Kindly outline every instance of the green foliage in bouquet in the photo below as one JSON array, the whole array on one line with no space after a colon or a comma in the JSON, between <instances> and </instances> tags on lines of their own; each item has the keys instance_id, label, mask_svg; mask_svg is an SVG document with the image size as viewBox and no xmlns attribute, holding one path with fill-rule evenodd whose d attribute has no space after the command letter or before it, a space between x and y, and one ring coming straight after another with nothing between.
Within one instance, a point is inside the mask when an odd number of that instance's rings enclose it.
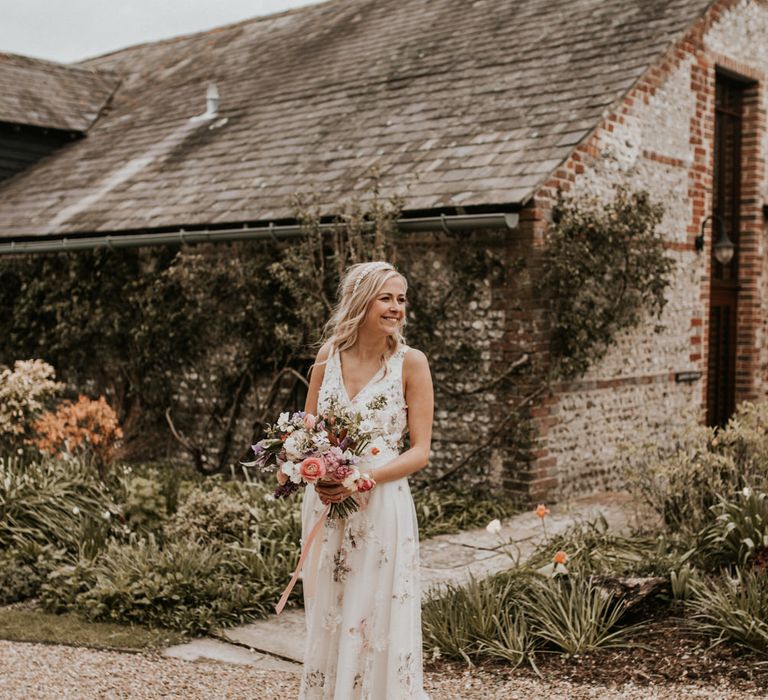
<instances>
[{"instance_id":1,"label":"green foliage in bouquet","mask_svg":"<svg viewBox=\"0 0 768 700\"><path fill-rule=\"evenodd\" d=\"M540 289L548 300L555 376L570 378L582 374L614 345L620 332L638 325L649 312L660 316L666 303L665 292L669 285L673 262L666 254L662 234L656 229L663 216L663 206L653 203L647 191L631 192L619 186L612 201L607 203L596 200L567 200L561 195L553 209Z\"/></svg>"}]
</instances>

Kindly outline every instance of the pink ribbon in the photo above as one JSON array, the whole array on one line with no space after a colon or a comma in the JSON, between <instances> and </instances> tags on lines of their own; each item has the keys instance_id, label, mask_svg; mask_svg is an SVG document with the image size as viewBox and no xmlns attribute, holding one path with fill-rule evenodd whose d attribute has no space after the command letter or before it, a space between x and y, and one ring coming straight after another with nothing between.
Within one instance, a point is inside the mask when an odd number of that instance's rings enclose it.
<instances>
[{"instance_id":1,"label":"pink ribbon","mask_svg":"<svg viewBox=\"0 0 768 700\"><path fill-rule=\"evenodd\" d=\"M289 596L297 581L302 569L304 562L311 549L314 542L330 511L331 505L327 504L320 517L312 528L304 545L295 571L288 585L284 591L276 607L276 614L280 614L287 602ZM305 589L308 595L313 595L314 591L315 580L317 573L317 565L311 567L309 579L305 583ZM313 564L317 563L316 555L313 559Z\"/></svg>"}]
</instances>

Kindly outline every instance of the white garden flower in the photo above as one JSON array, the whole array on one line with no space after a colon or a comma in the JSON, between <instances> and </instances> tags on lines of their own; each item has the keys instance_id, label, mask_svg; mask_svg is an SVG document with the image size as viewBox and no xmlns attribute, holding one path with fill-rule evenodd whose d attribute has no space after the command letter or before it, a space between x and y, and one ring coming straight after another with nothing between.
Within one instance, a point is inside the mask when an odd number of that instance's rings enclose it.
<instances>
[{"instance_id":1,"label":"white garden flower","mask_svg":"<svg viewBox=\"0 0 768 700\"><path fill-rule=\"evenodd\" d=\"M72 510L73 514L77 515L81 512L80 511L79 507L76 506L72 508Z\"/></svg>"},{"instance_id":2,"label":"white garden flower","mask_svg":"<svg viewBox=\"0 0 768 700\"><path fill-rule=\"evenodd\" d=\"M491 534L497 534L502 529L501 523L499 519L494 519L486 525L486 530Z\"/></svg>"},{"instance_id":3,"label":"white garden flower","mask_svg":"<svg viewBox=\"0 0 768 700\"><path fill-rule=\"evenodd\" d=\"M277 423L278 428L282 430L286 430L290 425L290 419L289 412L282 412L279 417Z\"/></svg>"},{"instance_id":4,"label":"white garden flower","mask_svg":"<svg viewBox=\"0 0 768 700\"><path fill-rule=\"evenodd\" d=\"M350 474L342 481L342 485L347 489L351 489L354 487L355 483L360 477L360 472L355 467Z\"/></svg>"},{"instance_id":5,"label":"white garden flower","mask_svg":"<svg viewBox=\"0 0 768 700\"><path fill-rule=\"evenodd\" d=\"M292 461L285 461L281 467L281 472L287 475L292 482L297 484L301 482L300 466Z\"/></svg>"},{"instance_id":6,"label":"white garden flower","mask_svg":"<svg viewBox=\"0 0 768 700\"><path fill-rule=\"evenodd\" d=\"M752 489L749 487L744 487L742 491L743 496L749 499L752 495Z\"/></svg>"},{"instance_id":7,"label":"white garden flower","mask_svg":"<svg viewBox=\"0 0 768 700\"><path fill-rule=\"evenodd\" d=\"M111 518L111 514L108 510L101 513L102 517L104 520L108 520Z\"/></svg>"},{"instance_id":8,"label":"white garden flower","mask_svg":"<svg viewBox=\"0 0 768 700\"><path fill-rule=\"evenodd\" d=\"M330 444L327 433L323 432L315 435L312 439L313 443L319 451L323 452L327 450L330 446Z\"/></svg>"},{"instance_id":9,"label":"white garden flower","mask_svg":"<svg viewBox=\"0 0 768 700\"><path fill-rule=\"evenodd\" d=\"M284 448L289 459L293 461L300 460L302 457L304 452L300 443L302 437L298 434L292 434L284 441Z\"/></svg>"},{"instance_id":10,"label":"white garden flower","mask_svg":"<svg viewBox=\"0 0 768 700\"><path fill-rule=\"evenodd\" d=\"M275 500L275 496L273 494L269 493L265 493L264 495L263 493L263 500L269 502L273 501Z\"/></svg>"}]
</instances>

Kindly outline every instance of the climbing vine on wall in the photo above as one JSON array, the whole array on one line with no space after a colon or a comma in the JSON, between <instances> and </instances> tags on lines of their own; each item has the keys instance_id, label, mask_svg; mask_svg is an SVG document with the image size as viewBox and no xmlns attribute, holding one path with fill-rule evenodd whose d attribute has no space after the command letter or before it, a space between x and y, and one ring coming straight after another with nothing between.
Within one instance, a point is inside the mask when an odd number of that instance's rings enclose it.
<instances>
[{"instance_id":1,"label":"climbing vine on wall","mask_svg":"<svg viewBox=\"0 0 768 700\"><path fill-rule=\"evenodd\" d=\"M544 259L544 268L540 287L549 302L553 364L553 376L566 379L578 376L603 357L622 331L636 326L649 314L661 315L666 302L665 294L675 262L665 254L662 235L656 229L663 216L663 206L652 202L647 191L631 192L619 186L612 201L605 203L593 198L585 200L559 198L554 207Z\"/></svg>"}]
</instances>

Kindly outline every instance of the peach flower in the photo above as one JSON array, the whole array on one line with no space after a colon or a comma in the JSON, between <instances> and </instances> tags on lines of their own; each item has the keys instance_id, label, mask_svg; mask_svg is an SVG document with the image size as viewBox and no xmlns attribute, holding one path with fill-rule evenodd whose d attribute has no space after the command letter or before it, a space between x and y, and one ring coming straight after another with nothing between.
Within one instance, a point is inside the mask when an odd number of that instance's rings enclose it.
<instances>
[{"instance_id":1,"label":"peach flower","mask_svg":"<svg viewBox=\"0 0 768 700\"><path fill-rule=\"evenodd\" d=\"M326 466L323 459L315 457L309 457L300 463L300 474L304 480L311 483L316 481L326 474Z\"/></svg>"},{"instance_id":2,"label":"peach flower","mask_svg":"<svg viewBox=\"0 0 768 700\"><path fill-rule=\"evenodd\" d=\"M536 507L535 512L538 517L543 519L547 515L551 512L544 504L540 504Z\"/></svg>"},{"instance_id":3,"label":"peach flower","mask_svg":"<svg viewBox=\"0 0 768 700\"><path fill-rule=\"evenodd\" d=\"M565 551L560 550L555 553L553 559L554 563L564 565L569 557Z\"/></svg>"},{"instance_id":4,"label":"peach flower","mask_svg":"<svg viewBox=\"0 0 768 700\"><path fill-rule=\"evenodd\" d=\"M307 430L313 430L317 421L317 417L311 413L307 413L303 419L304 424Z\"/></svg>"}]
</instances>

